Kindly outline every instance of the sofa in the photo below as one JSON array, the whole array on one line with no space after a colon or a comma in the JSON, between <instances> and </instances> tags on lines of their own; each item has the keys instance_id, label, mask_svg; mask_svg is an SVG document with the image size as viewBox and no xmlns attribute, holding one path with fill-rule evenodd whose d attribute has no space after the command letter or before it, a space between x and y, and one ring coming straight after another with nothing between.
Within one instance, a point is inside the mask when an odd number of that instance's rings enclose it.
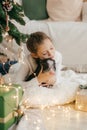
<instances>
[{"instance_id":1,"label":"sofa","mask_svg":"<svg viewBox=\"0 0 87 130\"><path fill-rule=\"evenodd\" d=\"M73 69L78 72L87 72L87 34L87 14L86 10L87 6L87 2L82 2L82 0L80 0L80 4L78 8L80 11L78 14L77 18L75 17L71 18L72 13L71 15L70 13L70 17L64 17L62 21L62 18L63 16L56 20L51 18L50 17L47 11L45 6L44 6L45 10L44 12L45 14L43 18L39 17L35 15L35 19L34 17L30 15L30 19L27 13L24 18L26 22L26 25L24 26L19 25L19 24L14 21L14 25L15 23L16 25L21 32L27 33L29 34L36 31L42 31L46 33L47 35L51 37L56 48L57 49L62 53L63 59L63 65L70 69ZM18 60L22 58L28 54L30 52L28 52L25 44L21 44L23 45L21 47L16 44L14 40L13 39L12 43L6 44L6 40L5 42L4 40L0 47L0 50L7 54L9 58L14 60ZM21 0L15 0L20 3L19 4L24 4L23 6L23 8L26 2L22 0L22 3L21 2ZM46 3L47 1L45 0L43 5L45 5L48 3ZM67 11L70 12L69 11L70 7ZM78 2L78 0L75 1ZM3 49L6 48L8 49ZM68 14L67 12L66 13Z\"/></svg>"}]
</instances>

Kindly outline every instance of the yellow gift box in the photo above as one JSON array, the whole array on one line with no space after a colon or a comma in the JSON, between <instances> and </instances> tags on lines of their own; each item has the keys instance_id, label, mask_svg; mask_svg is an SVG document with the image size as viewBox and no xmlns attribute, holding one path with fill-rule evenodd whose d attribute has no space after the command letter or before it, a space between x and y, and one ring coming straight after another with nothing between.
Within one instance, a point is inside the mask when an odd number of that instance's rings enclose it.
<instances>
[{"instance_id":1,"label":"yellow gift box","mask_svg":"<svg viewBox=\"0 0 87 130\"><path fill-rule=\"evenodd\" d=\"M87 112L87 85L81 85L76 95L76 98L75 107L78 111L79 110Z\"/></svg>"}]
</instances>

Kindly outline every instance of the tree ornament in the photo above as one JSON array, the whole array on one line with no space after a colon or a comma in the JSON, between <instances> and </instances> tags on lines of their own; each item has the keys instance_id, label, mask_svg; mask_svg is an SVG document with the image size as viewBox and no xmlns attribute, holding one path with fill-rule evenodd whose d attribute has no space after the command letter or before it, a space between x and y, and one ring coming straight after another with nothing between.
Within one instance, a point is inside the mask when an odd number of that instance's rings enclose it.
<instances>
[{"instance_id":1,"label":"tree ornament","mask_svg":"<svg viewBox=\"0 0 87 130\"><path fill-rule=\"evenodd\" d=\"M11 11L13 7L12 2L13 1L7 0L6 0L2 2L3 8L6 12L7 12Z\"/></svg>"}]
</instances>

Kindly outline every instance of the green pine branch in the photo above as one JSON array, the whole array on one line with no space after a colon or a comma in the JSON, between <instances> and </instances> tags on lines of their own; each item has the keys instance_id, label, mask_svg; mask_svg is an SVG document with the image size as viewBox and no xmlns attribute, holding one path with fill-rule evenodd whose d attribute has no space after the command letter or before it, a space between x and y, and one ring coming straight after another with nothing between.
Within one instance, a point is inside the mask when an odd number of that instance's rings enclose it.
<instances>
[{"instance_id":1,"label":"green pine branch","mask_svg":"<svg viewBox=\"0 0 87 130\"><path fill-rule=\"evenodd\" d=\"M3 39L2 34L2 28L0 26L0 41L1 43Z\"/></svg>"},{"instance_id":2,"label":"green pine branch","mask_svg":"<svg viewBox=\"0 0 87 130\"><path fill-rule=\"evenodd\" d=\"M23 7L18 4L14 4L12 10L9 12L8 12L10 19L13 19L20 23L21 25L25 25L25 22L22 17L24 16L23 9Z\"/></svg>"},{"instance_id":3,"label":"green pine branch","mask_svg":"<svg viewBox=\"0 0 87 130\"><path fill-rule=\"evenodd\" d=\"M9 12L8 10L7 13L9 17L10 20L13 19L17 22L21 24L21 25L25 25L25 22L23 18L24 14L23 7L17 3L16 4L12 1L9 0L7 1L12 2L12 8ZM10 31L9 29L8 34L12 36L15 40L17 43L18 44L20 45L21 42L24 42L22 43L26 42L26 38L27 39L29 35L28 34L24 34L20 32L14 24L10 21L9 20L9 25ZM3 7L2 1L3 2L4 1L5 3L5 0L0 0L0 44L3 40L3 33L7 32L6 31L5 28L6 30L6 13Z\"/></svg>"}]
</instances>

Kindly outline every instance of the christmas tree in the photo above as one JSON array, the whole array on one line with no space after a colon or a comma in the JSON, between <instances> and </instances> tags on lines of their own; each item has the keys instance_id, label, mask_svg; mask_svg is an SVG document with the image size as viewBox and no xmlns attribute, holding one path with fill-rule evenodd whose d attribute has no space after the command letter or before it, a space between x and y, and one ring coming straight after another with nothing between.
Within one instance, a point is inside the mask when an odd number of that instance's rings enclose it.
<instances>
[{"instance_id":1,"label":"christmas tree","mask_svg":"<svg viewBox=\"0 0 87 130\"><path fill-rule=\"evenodd\" d=\"M23 19L24 14L23 7L13 0L0 0L0 44L3 40L3 33L4 35L7 31L8 35L12 36L12 38L14 38L16 42L16 43L20 45L21 42L25 42L27 37L29 36L26 34L21 33L17 28L11 21L11 20L15 20L16 21L22 25L25 25L25 21Z\"/></svg>"}]
</instances>

